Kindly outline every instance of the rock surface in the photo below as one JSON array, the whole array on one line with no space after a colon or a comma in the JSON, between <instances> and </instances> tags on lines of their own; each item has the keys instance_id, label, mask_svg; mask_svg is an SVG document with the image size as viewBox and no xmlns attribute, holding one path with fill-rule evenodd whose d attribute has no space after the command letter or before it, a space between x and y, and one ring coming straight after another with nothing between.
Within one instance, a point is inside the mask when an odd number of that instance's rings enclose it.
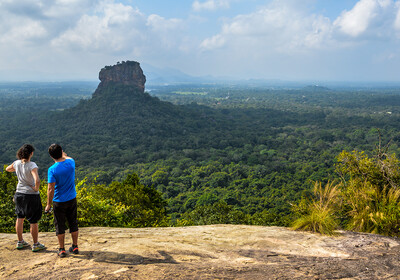
<instances>
[{"instance_id":1,"label":"rock surface","mask_svg":"<svg viewBox=\"0 0 400 280\"><path fill-rule=\"evenodd\" d=\"M115 65L102 68L99 74L100 83L94 95L99 92L102 88L106 87L111 83L115 83L132 86L143 92L145 87L146 78L141 68L139 63L134 61L124 61Z\"/></svg>"},{"instance_id":2,"label":"rock surface","mask_svg":"<svg viewBox=\"0 0 400 280\"><path fill-rule=\"evenodd\" d=\"M138 229L116 228L80 228L80 255L69 255L61 260L56 254L57 244L55 233L40 233L40 241L48 247L45 251L34 253L28 248L20 251L15 249L16 241L16 234L0 234L0 279L293 279L400 279L400 243L398 239L369 234L345 232L335 238L308 233L292 231L286 228L236 225L213 225L173 228L142 228ZM27 242L32 242L29 233L23 233ZM70 237L66 236L66 244L70 244Z\"/></svg>"}]
</instances>

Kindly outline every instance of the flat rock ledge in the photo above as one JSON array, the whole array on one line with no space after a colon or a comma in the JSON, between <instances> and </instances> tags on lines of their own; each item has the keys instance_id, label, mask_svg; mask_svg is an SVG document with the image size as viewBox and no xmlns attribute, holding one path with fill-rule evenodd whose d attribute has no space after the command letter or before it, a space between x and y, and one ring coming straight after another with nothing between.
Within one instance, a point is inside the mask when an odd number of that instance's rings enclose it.
<instances>
[{"instance_id":1,"label":"flat rock ledge","mask_svg":"<svg viewBox=\"0 0 400 280\"><path fill-rule=\"evenodd\" d=\"M57 241L55 233L40 233L39 238L48 248L44 251L33 253L29 247L23 250L15 250L16 234L0 234L0 279L247 279L396 279L400 279L400 239L370 234L364 234L349 232L341 232L339 236L330 237L304 232L293 231L287 228L237 225L210 225L204 226L157 228L80 228L80 254L76 255L69 254L63 260L57 257ZM32 243L29 233L24 233L25 240ZM70 237L67 233L66 244L67 249L71 243Z\"/></svg>"}]
</instances>

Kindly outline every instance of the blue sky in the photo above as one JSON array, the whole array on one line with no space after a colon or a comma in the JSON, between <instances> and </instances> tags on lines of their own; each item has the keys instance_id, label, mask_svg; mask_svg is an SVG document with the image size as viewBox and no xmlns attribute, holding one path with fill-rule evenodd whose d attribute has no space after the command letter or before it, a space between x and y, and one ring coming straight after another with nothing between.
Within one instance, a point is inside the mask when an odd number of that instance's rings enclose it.
<instances>
[{"instance_id":1,"label":"blue sky","mask_svg":"<svg viewBox=\"0 0 400 280\"><path fill-rule=\"evenodd\" d=\"M194 76L212 76L248 79L276 79L294 81L400 81L400 0L267 0L178 0L169 1L129 0L0 0L0 81L18 81L35 80L45 81L78 80L96 80L100 69L106 65L114 65L117 61L132 60L159 68L174 68Z\"/></svg>"}]
</instances>

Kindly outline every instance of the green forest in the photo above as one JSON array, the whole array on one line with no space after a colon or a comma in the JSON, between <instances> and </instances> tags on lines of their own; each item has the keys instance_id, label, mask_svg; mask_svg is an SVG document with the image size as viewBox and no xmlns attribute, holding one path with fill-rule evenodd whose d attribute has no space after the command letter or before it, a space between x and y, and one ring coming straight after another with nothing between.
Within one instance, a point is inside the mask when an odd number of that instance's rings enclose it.
<instances>
[{"instance_id":1,"label":"green forest","mask_svg":"<svg viewBox=\"0 0 400 280\"><path fill-rule=\"evenodd\" d=\"M312 197L315 182L326 183L342 179L336 165L343 152L363 152L372 157L376 154L378 141L388 145L388 154L399 154L400 128L400 88L329 88L318 86L310 86L295 88L272 88L265 86L239 85L191 85L151 86L144 94L128 86L115 84L103 89L99 94L92 96L95 86L89 83L64 85L29 84L23 87L12 84L0 84L0 162L6 166L14 161L17 149L24 143L31 143L36 149L33 160L38 164L42 185L42 198L44 202L47 169L52 163L46 149L52 143L60 143L68 155L76 159L80 226L119 226L128 227L193 225L223 223L289 226L297 218L299 209L294 207L306 197ZM15 190L15 175L1 173L0 215L5 218L0 222L0 231L12 233L14 221L12 197ZM42 230L52 230L51 217L45 216L41 224Z\"/></svg>"}]
</instances>

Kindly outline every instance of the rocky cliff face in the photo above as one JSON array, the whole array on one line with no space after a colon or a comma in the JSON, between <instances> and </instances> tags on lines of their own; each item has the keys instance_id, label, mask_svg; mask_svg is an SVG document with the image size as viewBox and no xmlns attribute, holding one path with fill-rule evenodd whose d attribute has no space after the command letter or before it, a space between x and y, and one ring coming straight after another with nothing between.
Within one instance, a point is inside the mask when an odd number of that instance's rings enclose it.
<instances>
[{"instance_id":1,"label":"rocky cliff face","mask_svg":"<svg viewBox=\"0 0 400 280\"><path fill-rule=\"evenodd\" d=\"M120 84L125 85L132 86L141 92L144 92L146 78L141 68L139 63L135 61L125 61L112 66L107 66L102 69L99 74L100 83L94 95L98 94L101 90L111 84Z\"/></svg>"}]
</instances>

